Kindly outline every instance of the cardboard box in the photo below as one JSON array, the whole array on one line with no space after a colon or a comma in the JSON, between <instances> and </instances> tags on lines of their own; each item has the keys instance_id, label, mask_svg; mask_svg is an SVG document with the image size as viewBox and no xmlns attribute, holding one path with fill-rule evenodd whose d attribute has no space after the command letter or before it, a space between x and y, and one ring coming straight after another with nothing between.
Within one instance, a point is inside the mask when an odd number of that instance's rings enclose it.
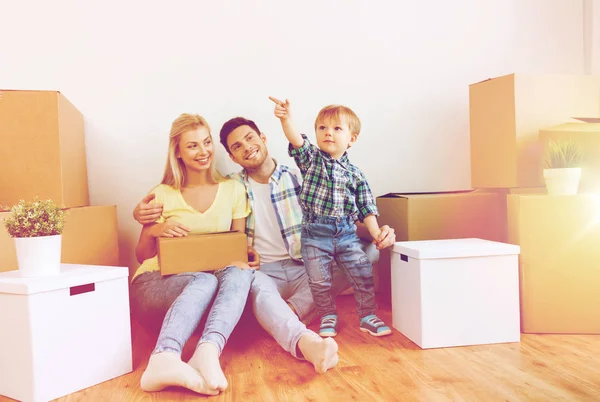
<instances>
[{"instance_id":1,"label":"cardboard box","mask_svg":"<svg viewBox=\"0 0 600 402\"><path fill-rule=\"evenodd\" d=\"M92 206L68 209L63 233L61 259L61 263L110 266L119 266L119 258L117 218L116 206ZM0 212L0 272L18 269L14 241L8 234L4 225L4 219L9 216L9 212Z\"/></svg>"},{"instance_id":2,"label":"cardboard box","mask_svg":"<svg viewBox=\"0 0 600 402\"><path fill-rule=\"evenodd\" d=\"M600 256L600 195L581 194L572 196L513 195L508 196L508 216L509 242L520 245L520 270L522 333L565 333L600 334L600 272L599 268Z\"/></svg>"},{"instance_id":3,"label":"cardboard box","mask_svg":"<svg viewBox=\"0 0 600 402\"><path fill-rule=\"evenodd\" d=\"M24 91L2 90L0 100L0 171L4 172L0 177L0 205L9 206L15 204L21 199L32 200L37 196L42 199L51 199L63 207L75 207L89 205L89 199L84 137L84 124L82 114L58 91Z\"/></svg>"},{"instance_id":4,"label":"cardboard box","mask_svg":"<svg viewBox=\"0 0 600 402\"><path fill-rule=\"evenodd\" d=\"M475 191L418 194L389 194L377 197L376 201L380 214L377 222L381 225L388 225L395 229L396 241L431 240L467 238L477 238L494 241L505 242L507 237L506 218L506 193L502 191L491 191L475 190ZM380 292L385 299L391 300L390 249L382 250L378 263Z\"/></svg>"},{"instance_id":5,"label":"cardboard box","mask_svg":"<svg viewBox=\"0 0 600 402\"><path fill-rule=\"evenodd\" d=\"M600 119L585 119L589 122L572 122L563 124L540 130L539 136L543 149L544 168L547 167L544 162L549 160L549 149L548 144L550 140L571 140L580 147L583 155L582 166L582 174L579 189L579 193L592 192L600 193Z\"/></svg>"},{"instance_id":6,"label":"cardboard box","mask_svg":"<svg viewBox=\"0 0 600 402\"><path fill-rule=\"evenodd\" d=\"M470 118L471 167L471 185L475 188L500 188L544 186L543 175L542 150L538 138L539 130L567 121L574 116L598 116L600 112L600 77L585 75L534 75L512 74L473 84L469 86Z\"/></svg>"},{"instance_id":7,"label":"cardboard box","mask_svg":"<svg viewBox=\"0 0 600 402\"><path fill-rule=\"evenodd\" d=\"M228 265L233 261L248 262L247 249L247 239L244 233L231 231L218 233L197 234L176 238L157 238L158 258L159 267L162 275L168 275L186 272L209 271L221 269Z\"/></svg>"}]
</instances>

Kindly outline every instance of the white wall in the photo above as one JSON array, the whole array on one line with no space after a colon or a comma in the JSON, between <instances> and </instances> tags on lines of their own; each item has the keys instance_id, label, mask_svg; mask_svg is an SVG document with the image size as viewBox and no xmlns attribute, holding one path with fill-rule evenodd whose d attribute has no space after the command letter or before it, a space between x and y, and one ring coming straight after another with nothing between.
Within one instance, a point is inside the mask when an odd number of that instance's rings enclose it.
<instances>
[{"instance_id":1,"label":"white wall","mask_svg":"<svg viewBox=\"0 0 600 402\"><path fill-rule=\"evenodd\" d=\"M600 75L600 0L584 0L584 31L585 57L586 55L585 63L586 73L596 75Z\"/></svg>"},{"instance_id":2,"label":"white wall","mask_svg":"<svg viewBox=\"0 0 600 402\"><path fill-rule=\"evenodd\" d=\"M273 116L269 95L293 100L299 125L312 136L313 119L322 105L341 102L353 108L361 118L364 128L355 147L350 151L351 160L364 170L376 195L393 191L438 191L470 188L468 121L468 84L512 72L584 73L583 0L391 0L381 1L339 0L312 0L294 3L280 0L171 1L159 6L146 1L26 1L0 0L0 89L59 89L80 109L85 118L89 182L92 204L118 204L123 262L134 266L133 249L139 230L130 214L137 201L160 180L165 160L168 131L172 120L181 112L198 112L207 118L216 134L225 120L240 115L254 119L269 138L269 151L281 161L290 162L278 121ZM221 164L226 173L235 167L224 159Z\"/></svg>"}]
</instances>

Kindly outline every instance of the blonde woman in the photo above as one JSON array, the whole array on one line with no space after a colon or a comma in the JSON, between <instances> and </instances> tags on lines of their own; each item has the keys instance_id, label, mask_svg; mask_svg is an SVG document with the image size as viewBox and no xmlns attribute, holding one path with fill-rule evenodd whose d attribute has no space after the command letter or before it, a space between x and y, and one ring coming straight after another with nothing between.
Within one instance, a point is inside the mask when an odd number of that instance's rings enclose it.
<instances>
[{"instance_id":1,"label":"blonde woman","mask_svg":"<svg viewBox=\"0 0 600 402\"><path fill-rule=\"evenodd\" d=\"M213 273L195 272L166 276L160 276L156 253L156 237L181 237L189 234L233 230L244 232L246 218L250 212L245 189L239 182L224 179L215 168L213 141L208 123L199 115L182 114L172 123L166 167L161 184L154 188L147 198L163 205L162 214L156 222L143 227L136 249L136 257L141 263L132 280L132 304L134 315L143 325L151 327L163 320L157 342L141 380L141 388L146 391L159 391L169 386L181 386L202 394L215 395L227 388L227 380L220 367L219 358L224 346L243 311L254 276L254 268L259 266L258 255L249 247L249 263L232 261L229 265ZM188 364L181 360L182 349L214 299L204 330L193 355Z\"/></svg>"}]
</instances>

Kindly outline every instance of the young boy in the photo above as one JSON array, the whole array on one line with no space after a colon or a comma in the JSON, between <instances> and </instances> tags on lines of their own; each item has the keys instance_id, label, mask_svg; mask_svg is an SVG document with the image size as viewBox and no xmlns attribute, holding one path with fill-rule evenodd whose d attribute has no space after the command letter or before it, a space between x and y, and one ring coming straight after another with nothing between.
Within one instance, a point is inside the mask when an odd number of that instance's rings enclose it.
<instances>
[{"instance_id":1,"label":"young boy","mask_svg":"<svg viewBox=\"0 0 600 402\"><path fill-rule=\"evenodd\" d=\"M325 106L319 113L315 122L315 128L318 147L310 143L306 135L298 133L293 123L289 100L283 101L269 97L276 104L274 113L280 120L285 134L290 143L289 155L293 157L303 176L303 182L300 201L303 212L303 221L301 237L301 250L311 290L318 314L321 318L319 336L332 337L337 335L337 316L334 296L331 291L331 264L335 260L340 268L345 271L353 287L360 323L360 329L374 336L388 335L392 330L375 315L376 307L372 266L361 247L354 222L358 219L363 221L377 246L384 239L376 217L378 213L372 193L363 173L349 161L346 151L354 144L360 131L360 121L351 109L340 105Z\"/></svg>"}]
</instances>

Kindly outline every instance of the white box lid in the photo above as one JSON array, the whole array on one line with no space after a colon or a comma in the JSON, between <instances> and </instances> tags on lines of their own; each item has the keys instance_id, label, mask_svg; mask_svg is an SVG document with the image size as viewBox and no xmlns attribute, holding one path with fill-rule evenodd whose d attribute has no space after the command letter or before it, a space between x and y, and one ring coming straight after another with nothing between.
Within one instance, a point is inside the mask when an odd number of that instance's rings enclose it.
<instances>
[{"instance_id":1,"label":"white box lid","mask_svg":"<svg viewBox=\"0 0 600 402\"><path fill-rule=\"evenodd\" d=\"M464 239L431 240L396 242L393 247L393 253L403 254L416 259L433 259L452 258L511 255L520 254L520 247L516 245L475 238L468 238Z\"/></svg>"},{"instance_id":2,"label":"white box lid","mask_svg":"<svg viewBox=\"0 0 600 402\"><path fill-rule=\"evenodd\" d=\"M125 267L99 266L91 265L67 264L61 264L61 271L60 275L42 277L30 278L21 277L19 271L17 270L0 273L0 293L21 294L32 294L51 291L110 280L129 276L129 270Z\"/></svg>"}]
</instances>

